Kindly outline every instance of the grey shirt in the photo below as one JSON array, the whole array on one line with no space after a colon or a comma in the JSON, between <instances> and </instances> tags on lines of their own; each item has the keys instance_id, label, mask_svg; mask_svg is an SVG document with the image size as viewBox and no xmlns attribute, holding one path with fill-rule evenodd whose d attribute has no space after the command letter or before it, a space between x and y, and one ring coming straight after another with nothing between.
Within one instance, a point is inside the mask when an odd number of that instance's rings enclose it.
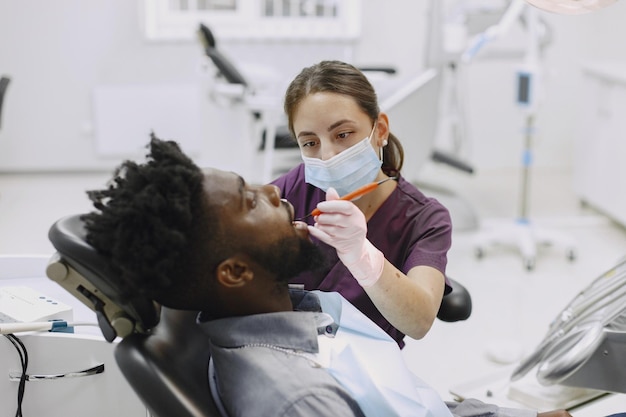
<instances>
[{"instance_id":1,"label":"grey shirt","mask_svg":"<svg viewBox=\"0 0 626 417\"><path fill-rule=\"evenodd\" d=\"M211 339L211 353L215 370L217 390L230 417L244 416L265 417L300 416L304 417L315 416L359 417L364 416L357 403L343 387L323 368L317 365L307 354L318 353L317 312L283 312L213 320L200 324Z\"/></svg>"},{"instance_id":2,"label":"grey shirt","mask_svg":"<svg viewBox=\"0 0 626 417\"><path fill-rule=\"evenodd\" d=\"M358 404L346 389L315 361L315 354L319 352L318 336L322 334L332 337L337 331L337 324L319 326L324 320L318 297L311 292L291 290L292 300L298 311L271 313L204 321L201 314L199 324L209 337L218 393L229 417L246 416L262 417L303 416L323 416L344 417L364 416ZM536 417L536 411L504 408L469 399L459 403L445 403L455 417Z\"/></svg>"}]
</instances>

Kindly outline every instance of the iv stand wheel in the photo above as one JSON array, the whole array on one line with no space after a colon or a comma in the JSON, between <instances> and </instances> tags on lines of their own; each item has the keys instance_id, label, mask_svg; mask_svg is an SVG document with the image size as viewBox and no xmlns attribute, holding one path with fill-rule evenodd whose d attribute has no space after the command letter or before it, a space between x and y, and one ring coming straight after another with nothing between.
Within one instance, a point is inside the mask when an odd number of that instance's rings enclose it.
<instances>
[{"instance_id":1,"label":"iv stand wheel","mask_svg":"<svg viewBox=\"0 0 626 417\"><path fill-rule=\"evenodd\" d=\"M476 259L482 259L484 256L484 251L482 247L476 247L474 250L474 254Z\"/></svg>"},{"instance_id":2,"label":"iv stand wheel","mask_svg":"<svg viewBox=\"0 0 626 417\"><path fill-rule=\"evenodd\" d=\"M535 259L534 257L532 258L525 258L523 262L524 266L527 271L531 271L534 270L535 266Z\"/></svg>"}]
</instances>

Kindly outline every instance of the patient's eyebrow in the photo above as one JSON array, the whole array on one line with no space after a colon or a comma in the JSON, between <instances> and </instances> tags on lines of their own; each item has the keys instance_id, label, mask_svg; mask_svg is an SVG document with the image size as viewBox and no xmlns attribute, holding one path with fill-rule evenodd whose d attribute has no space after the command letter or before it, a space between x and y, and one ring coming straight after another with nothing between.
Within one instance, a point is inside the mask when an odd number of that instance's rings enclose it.
<instances>
[{"instance_id":1,"label":"patient's eyebrow","mask_svg":"<svg viewBox=\"0 0 626 417\"><path fill-rule=\"evenodd\" d=\"M243 207L245 203L245 197L244 193L245 189L245 180L239 175L237 175L238 185L238 190L240 197L240 207Z\"/></svg>"}]
</instances>

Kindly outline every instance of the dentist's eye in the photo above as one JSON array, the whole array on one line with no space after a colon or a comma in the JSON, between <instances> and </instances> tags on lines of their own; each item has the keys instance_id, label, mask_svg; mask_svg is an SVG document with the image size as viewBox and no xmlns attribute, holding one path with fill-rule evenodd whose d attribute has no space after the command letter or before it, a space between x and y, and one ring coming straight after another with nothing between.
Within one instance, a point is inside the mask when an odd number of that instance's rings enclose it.
<instances>
[{"instance_id":1,"label":"dentist's eye","mask_svg":"<svg viewBox=\"0 0 626 417\"><path fill-rule=\"evenodd\" d=\"M348 131L349 132L342 132L338 134L337 133L337 138L340 139L344 140L349 138L351 136L352 132Z\"/></svg>"},{"instance_id":2,"label":"dentist's eye","mask_svg":"<svg viewBox=\"0 0 626 417\"><path fill-rule=\"evenodd\" d=\"M302 136L298 141L298 145L302 148L311 148L316 145L319 140L314 136L310 136L306 137Z\"/></svg>"}]
</instances>

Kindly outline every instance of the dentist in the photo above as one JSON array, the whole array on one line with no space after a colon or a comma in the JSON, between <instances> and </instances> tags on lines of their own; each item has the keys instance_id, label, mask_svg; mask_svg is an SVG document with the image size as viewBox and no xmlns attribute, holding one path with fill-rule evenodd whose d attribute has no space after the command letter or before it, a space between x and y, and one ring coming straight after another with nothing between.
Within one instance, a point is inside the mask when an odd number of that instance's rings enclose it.
<instances>
[{"instance_id":1,"label":"dentist","mask_svg":"<svg viewBox=\"0 0 626 417\"><path fill-rule=\"evenodd\" d=\"M390 123L386 114L380 111L374 88L364 74L352 65L337 61L323 61L301 71L287 88L284 106L291 132L301 151L303 163L272 182L281 189L282 196L295 206L297 218L303 218L317 207L322 214L307 218L310 232L331 261L318 272L306 272L292 279L292 283L304 284L306 290L337 291L390 335L402 349L405 335L418 340L429 331L436 316L444 294L450 291L445 278L448 251L451 244L451 222L448 210L435 199L427 197L401 175L404 154L401 143L390 131ZM386 181L371 192L351 202L340 200L342 196L370 182L383 180L395 176L396 181Z\"/></svg>"}]
</instances>

